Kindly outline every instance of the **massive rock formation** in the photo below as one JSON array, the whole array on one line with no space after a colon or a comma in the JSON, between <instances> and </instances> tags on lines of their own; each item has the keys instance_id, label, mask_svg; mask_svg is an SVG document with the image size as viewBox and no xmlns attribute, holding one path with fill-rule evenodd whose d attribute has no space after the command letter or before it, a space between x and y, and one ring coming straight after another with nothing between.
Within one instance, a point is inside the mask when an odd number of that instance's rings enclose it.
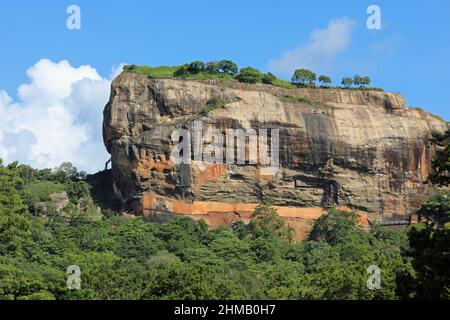
<instances>
[{"instance_id":1,"label":"massive rock formation","mask_svg":"<svg viewBox=\"0 0 450 320\"><path fill-rule=\"evenodd\" d=\"M153 218L162 218L167 215L178 214L204 219L214 226L240 219L247 220L255 206L265 198L270 198L281 216L285 217L301 238L312 222L323 214L326 207L344 207L366 213L371 220L391 219L414 212L429 190L428 176L434 149L428 142L431 132L445 130L448 124L418 109L408 109L405 99L399 94L370 91L330 89L288 89L267 85L247 85L236 82L206 81L188 81L167 79L157 80L141 75L124 72L113 81L110 100L104 111L104 139L107 150L111 153L115 193L121 198L127 210ZM193 162L189 165L175 165L170 157L174 144L170 134L177 128L192 128L194 120L202 120L204 129L213 127L225 134L226 129L279 129L280 147L280 168L275 175L264 175L258 165L205 164ZM212 101L224 101L224 105L208 113L201 112Z\"/></svg>"}]
</instances>

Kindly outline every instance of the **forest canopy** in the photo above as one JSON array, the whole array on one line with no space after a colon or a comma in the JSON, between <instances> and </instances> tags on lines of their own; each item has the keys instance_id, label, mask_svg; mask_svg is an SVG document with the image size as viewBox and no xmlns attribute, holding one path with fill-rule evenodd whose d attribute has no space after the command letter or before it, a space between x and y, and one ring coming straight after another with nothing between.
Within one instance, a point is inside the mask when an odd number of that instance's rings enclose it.
<instances>
[{"instance_id":1,"label":"forest canopy","mask_svg":"<svg viewBox=\"0 0 450 320\"><path fill-rule=\"evenodd\" d=\"M409 298L449 298L448 267L448 254L449 228L436 229L423 225L406 230L376 227L369 233L359 226L354 213L333 210L316 221L308 238L298 243L292 241L292 232L271 206L264 203L257 207L250 223L236 222L231 227L209 228L204 221L196 222L186 217L176 217L165 223L145 222L141 217L131 218L121 216L106 207L86 179L86 175L67 163L54 170L38 170L15 163L0 166L0 299L386 299ZM380 289L372 290L367 287L368 274L367 269L370 265L380 266L382 279ZM76 265L81 271L79 289L69 290L67 267Z\"/></svg>"}]
</instances>

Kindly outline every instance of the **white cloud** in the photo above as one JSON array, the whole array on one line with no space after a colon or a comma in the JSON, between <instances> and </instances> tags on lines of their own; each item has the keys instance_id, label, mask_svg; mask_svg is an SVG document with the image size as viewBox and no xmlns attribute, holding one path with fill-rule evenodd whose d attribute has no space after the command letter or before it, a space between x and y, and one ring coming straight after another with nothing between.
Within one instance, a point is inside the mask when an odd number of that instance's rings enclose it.
<instances>
[{"instance_id":1,"label":"white cloud","mask_svg":"<svg viewBox=\"0 0 450 320\"><path fill-rule=\"evenodd\" d=\"M72 67L68 61L61 61L57 63L44 58L28 69L27 74L31 81L18 87L18 101L14 102L5 91L0 90L0 157L7 163L16 160L39 168L54 167L66 161L70 161L79 168L91 172L101 169L109 156L106 152L102 139L102 111L109 97L111 79L102 78L95 69L89 66ZM120 66L112 71L112 75L116 75L121 70Z\"/></svg>"},{"instance_id":2,"label":"white cloud","mask_svg":"<svg viewBox=\"0 0 450 320\"><path fill-rule=\"evenodd\" d=\"M321 73L331 72L333 60L340 53L344 51L349 45L351 41L351 33L356 24L354 21L347 18L338 19L330 21L326 29L319 29L312 32L308 43L301 45L294 49L288 50L281 54L279 58L270 60L268 66L270 71L286 75L291 75L295 69L302 68L308 68Z\"/></svg>"}]
</instances>

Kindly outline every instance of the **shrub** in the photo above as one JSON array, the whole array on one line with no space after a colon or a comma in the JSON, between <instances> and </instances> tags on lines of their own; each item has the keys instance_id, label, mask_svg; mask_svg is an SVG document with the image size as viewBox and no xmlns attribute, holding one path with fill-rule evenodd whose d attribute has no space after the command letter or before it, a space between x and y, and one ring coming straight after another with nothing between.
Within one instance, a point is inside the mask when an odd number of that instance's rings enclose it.
<instances>
[{"instance_id":1,"label":"shrub","mask_svg":"<svg viewBox=\"0 0 450 320\"><path fill-rule=\"evenodd\" d=\"M253 83L261 82L262 76L261 72L259 70L249 67L245 67L247 68L242 68L239 73L236 77L237 80L244 83L250 83L255 84Z\"/></svg>"},{"instance_id":2,"label":"shrub","mask_svg":"<svg viewBox=\"0 0 450 320\"><path fill-rule=\"evenodd\" d=\"M440 121L445 122L446 122L441 116L434 114L430 113L430 116Z\"/></svg>"},{"instance_id":3,"label":"shrub","mask_svg":"<svg viewBox=\"0 0 450 320\"><path fill-rule=\"evenodd\" d=\"M135 71L137 66L133 64L134 65L125 65L123 68L124 71L128 71L132 72L130 71Z\"/></svg>"},{"instance_id":4,"label":"shrub","mask_svg":"<svg viewBox=\"0 0 450 320\"><path fill-rule=\"evenodd\" d=\"M190 63L187 69L187 71L191 74L195 74L203 72L206 70L204 62L200 61L195 61L191 63Z\"/></svg>"},{"instance_id":5,"label":"shrub","mask_svg":"<svg viewBox=\"0 0 450 320\"><path fill-rule=\"evenodd\" d=\"M69 198L72 202L72 203L76 204L78 203L80 199L90 197L91 186L86 182L84 181L70 181L65 183L65 189Z\"/></svg>"},{"instance_id":6,"label":"shrub","mask_svg":"<svg viewBox=\"0 0 450 320\"><path fill-rule=\"evenodd\" d=\"M206 115L210 112L216 109L224 107L226 103L225 101L219 98L214 98L208 102L206 106L200 113L200 115Z\"/></svg>"},{"instance_id":7,"label":"shrub","mask_svg":"<svg viewBox=\"0 0 450 320\"><path fill-rule=\"evenodd\" d=\"M263 75L261 79L262 83L267 84L274 84L274 82L275 82L277 78L271 73L270 72L268 73Z\"/></svg>"}]
</instances>

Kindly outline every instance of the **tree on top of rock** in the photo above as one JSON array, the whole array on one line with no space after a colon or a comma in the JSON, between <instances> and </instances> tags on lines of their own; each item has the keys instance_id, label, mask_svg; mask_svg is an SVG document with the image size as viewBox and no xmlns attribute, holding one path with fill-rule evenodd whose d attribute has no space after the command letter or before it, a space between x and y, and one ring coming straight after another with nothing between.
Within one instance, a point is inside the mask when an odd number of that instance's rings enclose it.
<instances>
[{"instance_id":1,"label":"tree on top of rock","mask_svg":"<svg viewBox=\"0 0 450 320\"><path fill-rule=\"evenodd\" d=\"M371 81L370 77L366 76L362 78L362 86L370 86L371 82Z\"/></svg>"},{"instance_id":2,"label":"tree on top of rock","mask_svg":"<svg viewBox=\"0 0 450 320\"><path fill-rule=\"evenodd\" d=\"M204 62L200 61L195 61L191 63L190 63L188 67L188 72L191 74L197 74L201 72L205 71L205 66Z\"/></svg>"},{"instance_id":3,"label":"tree on top of rock","mask_svg":"<svg viewBox=\"0 0 450 320\"><path fill-rule=\"evenodd\" d=\"M219 73L220 67L219 68L219 63L215 61L211 61L206 64L206 72L207 72L211 74L215 74Z\"/></svg>"},{"instance_id":4,"label":"tree on top of rock","mask_svg":"<svg viewBox=\"0 0 450 320\"><path fill-rule=\"evenodd\" d=\"M354 84L354 80L350 77L344 77L341 82L342 85L346 88L348 88Z\"/></svg>"},{"instance_id":5,"label":"tree on top of rock","mask_svg":"<svg viewBox=\"0 0 450 320\"><path fill-rule=\"evenodd\" d=\"M361 86L359 87L369 86L371 82L370 78L367 76L362 77L358 75L355 75L353 79L353 82L355 86Z\"/></svg>"},{"instance_id":6,"label":"tree on top of rock","mask_svg":"<svg viewBox=\"0 0 450 320\"><path fill-rule=\"evenodd\" d=\"M322 85L324 85L332 83L332 81L330 77L324 75L320 75L318 79L320 83L321 81Z\"/></svg>"},{"instance_id":7,"label":"tree on top of rock","mask_svg":"<svg viewBox=\"0 0 450 320\"><path fill-rule=\"evenodd\" d=\"M223 60L218 62L218 67L220 72L231 74L233 75L238 73L238 65L233 62L229 60Z\"/></svg>"},{"instance_id":8,"label":"tree on top of rock","mask_svg":"<svg viewBox=\"0 0 450 320\"><path fill-rule=\"evenodd\" d=\"M296 69L292 77L292 82L295 83L302 85L311 84L309 85L314 84L317 78L315 73L307 69Z\"/></svg>"},{"instance_id":9,"label":"tree on top of rock","mask_svg":"<svg viewBox=\"0 0 450 320\"><path fill-rule=\"evenodd\" d=\"M241 69L239 73L236 77L237 80L241 82L248 83L252 83L252 84L260 82L263 76L260 71L251 67L246 67Z\"/></svg>"},{"instance_id":10,"label":"tree on top of rock","mask_svg":"<svg viewBox=\"0 0 450 320\"><path fill-rule=\"evenodd\" d=\"M276 80L277 79L276 76L269 72L269 73L263 75L261 79L261 81L265 84L274 84L274 83Z\"/></svg>"}]
</instances>

